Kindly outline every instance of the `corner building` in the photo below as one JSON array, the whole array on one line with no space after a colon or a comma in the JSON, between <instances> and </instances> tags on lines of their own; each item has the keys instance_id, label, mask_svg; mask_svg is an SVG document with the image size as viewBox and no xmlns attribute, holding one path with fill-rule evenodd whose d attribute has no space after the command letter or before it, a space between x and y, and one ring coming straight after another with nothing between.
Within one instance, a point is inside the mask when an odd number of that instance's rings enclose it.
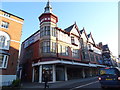
<instances>
[{"instance_id":1,"label":"corner building","mask_svg":"<svg viewBox=\"0 0 120 90\"><path fill-rule=\"evenodd\" d=\"M20 44L20 40L22 32L22 27L24 19L21 18L17 16L7 12L3 10L0 10L0 86L3 86L11 84L12 81L16 79L16 75L17 65L19 50Z\"/></svg>"},{"instance_id":2,"label":"corner building","mask_svg":"<svg viewBox=\"0 0 120 90\"><path fill-rule=\"evenodd\" d=\"M22 44L20 64L20 78L24 81L29 81L42 83L44 80L43 76L45 71L47 71L49 74L49 82L63 81L72 80L70 79L84 78L94 76L98 73L97 72L98 68L103 67L105 67L102 62L101 48L97 45L95 43L91 33L87 35L84 28L81 30L79 30L79 29L76 23L75 23L64 30L58 27L57 26L58 18L57 16L53 14L51 4L50 6L49 0L46 5L44 13L42 13L39 17L40 25L40 29L24 41Z\"/></svg>"}]
</instances>

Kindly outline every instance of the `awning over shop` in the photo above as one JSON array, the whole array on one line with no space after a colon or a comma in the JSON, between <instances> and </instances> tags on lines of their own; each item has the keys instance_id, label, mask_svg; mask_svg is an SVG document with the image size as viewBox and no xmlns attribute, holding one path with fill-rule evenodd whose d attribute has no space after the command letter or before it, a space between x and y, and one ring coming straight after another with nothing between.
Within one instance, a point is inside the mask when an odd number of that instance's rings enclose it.
<instances>
[{"instance_id":1,"label":"awning over shop","mask_svg":"<svg viewBox=\"0 0 120 90\"><path fill-rule=\"evenodd\" d=\"M92 67L97 67L97 65L95 64L89 63L89 66Z\"/></svg>"},{"instance_id":2,"label":"awning over shop","mask_svg":"<svg viewBox=\"0 0 120 90\"><path fill-rule=\"evenodd\" d=\"M104 65L100 65L96 64L98 68L99 67L107 67Z\"/></svg>"},{"instance_id":3,"label":"awning over shop","mask_svg":"<svg viewBox=\"0 0 120 90\"><path fill-rule=\"evenodd\" d=\"M103 65L94 64L90 63L88 64L82 63L71 61L57 60L53 61L47 61L35 63L32 64L32 66L35 66L49 64L61 64L74 65L82 66L93 67L107 67Z\"/></svg>"},{"instance_id":4,"label":"awning over shop","mask_svg":"<svg viewBox=\"0 0 120 90\"><path fill-rule=\"evenodd\" d=\"M58 60L54 60L56 61L50 61L40 62L32 64L32 66L42 65L47 64L65 64L74 65L85 66L89 66L89 64L80 63L71 61Z\"/></svg>"},{"instance_id":5,"label":"awning over shop","mask_svg":"<svg viewBox=\"0 0 120 90\"><path fill-rule=\"evenodd\" d=\"M102 65L89 63L90 67L107 67L104 65Z\"/></svg>"}]
</instances>

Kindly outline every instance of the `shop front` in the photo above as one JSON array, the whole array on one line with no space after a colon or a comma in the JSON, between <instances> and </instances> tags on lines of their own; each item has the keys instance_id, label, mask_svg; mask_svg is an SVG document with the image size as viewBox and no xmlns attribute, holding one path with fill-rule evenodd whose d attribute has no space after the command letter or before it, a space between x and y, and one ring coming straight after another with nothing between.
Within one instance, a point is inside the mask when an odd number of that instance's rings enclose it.
<instances>
[{"instance_id":1,"label":"shop front","mask_svg":"<svg viewBox=\"0 0 120 90\"><path fill-rule=\"evenodd\" d=\"M49 63L40 63L38 66L37 64L33 66L33 71L32 78L33 76L32 80L33 82L37 82L41 83L44 82L44 74L46 71L49 75L49 80L48 80L49 82L64 81L75 79L85 78L93 76L96 76L98 71L97 67L88 66L90 65L88 64L80 64L79 62L79 66L77 63L73 64L74 63L70 64L69 62L65 62L59 63L61 62L55 63L57 62L52 63L48 62Z\"/></svg>"}]
</instances>

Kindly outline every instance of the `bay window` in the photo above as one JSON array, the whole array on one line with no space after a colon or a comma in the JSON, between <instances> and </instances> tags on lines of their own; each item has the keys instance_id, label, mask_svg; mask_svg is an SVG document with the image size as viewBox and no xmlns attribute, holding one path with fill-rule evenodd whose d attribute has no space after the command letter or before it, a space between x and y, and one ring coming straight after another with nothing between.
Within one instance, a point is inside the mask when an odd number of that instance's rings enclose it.
<instances>
[{"instance_id":1,"label":"bay window","mask_svg":"<svg viewBox=\"0 0 120 90\"><path fill-rule=\"evenodd\" d=\"M45 27L41 27L40 32L40 37L46 36L50 35L50 26L43 26Z\"/></svg>"},{"instance_id":2,"label":"bay window","mask_svg":"<svg viewBox=\"0 0 120 90\"><path fill-rule=\"evenodd\" d=\"M41 46L42 44L42 51L40 52L45 53L49 53L50 51L50 41L46 41L42 42Z\"/></svg>"},{"instance_id":3,"label":"bay window","mask_svg":"<svg viewBox=\"0 0 120 90\"><path fill-rule=\"evenodd\" d=\"M51 49L52 47L52 52L55 53L56 53L56 43L54 42L52 42L52 46Z\"/></svg>"}]
</instances>

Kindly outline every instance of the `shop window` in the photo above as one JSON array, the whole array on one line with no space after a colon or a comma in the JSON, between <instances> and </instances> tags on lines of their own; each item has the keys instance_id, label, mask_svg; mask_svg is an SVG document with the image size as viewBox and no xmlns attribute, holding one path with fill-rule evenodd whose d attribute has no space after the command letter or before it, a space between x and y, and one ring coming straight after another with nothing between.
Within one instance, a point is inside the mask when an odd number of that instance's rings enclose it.
<instances>
[{"instance_id":1,"label":"shop window","mask_svg":"<svg viewBox=\"0 0 120 90\"><path fill-rule=\"evenodd\" d=\"M45 73L46 72L47 72L49 76L48 81L52 81L53 79L53 72L52 65L43 65L42 70L42 77L44 77ZM44 78L42 78L43 83L44 82Z\"/></svg>"}]
</instances>

